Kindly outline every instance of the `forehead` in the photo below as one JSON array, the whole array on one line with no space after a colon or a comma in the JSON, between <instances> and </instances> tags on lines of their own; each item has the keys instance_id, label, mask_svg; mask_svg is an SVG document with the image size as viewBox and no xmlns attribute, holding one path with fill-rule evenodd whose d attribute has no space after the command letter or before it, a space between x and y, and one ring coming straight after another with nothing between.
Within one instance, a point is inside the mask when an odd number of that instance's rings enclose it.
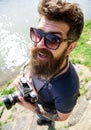
<instances>
[{"instance_id":1,"label":"forehead","mask_svg":"<svg viewBox=\"0 0 91 130\"><path fill-rule=\"evenodd\" d=\"M38 26L37 24L37 28L44 30L46 32L61 32L63 36L66 36L68 31L69 31L69 25L67 23L60 21L54 21L46 19L44 16L42 16L39 21Z\"/></svg>"}]
</instances>

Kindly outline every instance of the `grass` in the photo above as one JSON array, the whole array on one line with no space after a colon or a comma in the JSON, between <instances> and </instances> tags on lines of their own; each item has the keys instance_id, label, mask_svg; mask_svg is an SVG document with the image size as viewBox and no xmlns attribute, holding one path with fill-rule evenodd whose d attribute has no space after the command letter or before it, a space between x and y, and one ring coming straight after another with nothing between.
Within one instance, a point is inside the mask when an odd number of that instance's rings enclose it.
<instances>
[{"instance_id":1,"label":"grass","mask_svg":"<svg viewBox=\"0 0 91 130\"><path fill-rule=\"evenodd\" d=\"M79 63L77 64L82 64L90 68L91 69L91 20L87 21L86 20L84 27L83 32L78 42L78 45L77 46L71 54L70 57L71 61L75 64ZM90 44L88 44L88 42L89 40L90 42L89 41Z\"/></svg>"},{"instance_id":2,"label":"grass","mask_svg":"<svg viewBox=\"0 0 91 130\"><path fill-rule=\"evenodd\" d=\"M84 28L81 36L78 42L78 45L77 46L72 53L71 52L70 58L73 64L81 64L85 66L87 66L91 71L91 20L89 20L85 22ZM83 85L80 89L80 94L83 95L86 93L85 87ZM87 82L91 79L91 77L86 77L84 82L86 83ZM83 75L83 72L81 72L80 75Z\"/></svg>"},{"instance_id":3,"label":"grass","mask_svg":"<svg viewBox=\"0 0 91 130\"><path fill-rule=\"evenodd\" d=\"M8 123L10 118L12 118L12 115L10 115L10 116L7 120L7 121L2 122L1 120L0 125L0 130L2 130L2 126Z\"/></svg>"},{"instance_id":4,"label":"grass","mask_svg":"<svg viewBox=\"0 0 91 130\"><path fill-rule=\"evenodd\" d=\"M8 87L13 81L14 80L10 80L8 81L7 81L3 88L0 92L0 96L4 95L8 95L14 92L15 90L15 88L14 87L9 89Z\"/></svg>"},{"instance_id":5,"label":"grass","mask_svg":"<svg viewBox=\"0 0 91 130\"><path fill-rule=\"evenodd\" d=\"M86 94L86 90L84 84L81 88L80 86L80 96L85 95Z\"/></svg>"},{"instance_id":6,"label":"grass","mask_svg":"<svg viewBox=\"0 0 91 130\"><path fill-rule=\"evenodd\" d=\"M2 95L7 95L11 94L15 91L15 87L9 89L8 87L13 81L14 80L9 80L5 85L3 88L0 92L0 97L4 96ZM0 106L3 106L4 104L2 100L0 100Z\"/></svg>"},{"instance_id":7,"label":"grass","mask_svg":"<svg viewBox=\"0 0 91 130\"><path fill-rule=\"evenodd\" d=\"M1 90L0 95L0 96L4 95L8 95L14 92L15 90L15 88L13 88L9 89L5 87Z\"/></svg>"}]
</instances>

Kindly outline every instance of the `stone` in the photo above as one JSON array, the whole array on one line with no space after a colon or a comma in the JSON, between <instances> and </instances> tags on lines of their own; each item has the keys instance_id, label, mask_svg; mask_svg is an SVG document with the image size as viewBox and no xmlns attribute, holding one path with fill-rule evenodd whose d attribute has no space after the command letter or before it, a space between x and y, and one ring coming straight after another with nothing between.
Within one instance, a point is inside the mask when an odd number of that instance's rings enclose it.
<instances>
[{"instance_id":1,"label":"stone","mask_svg":"<svg viewBox=\"0 0 91 130\"><path fill-rule=\"evenodd\" d=\"M86 99L89 100L91 99L91 81L87 82L85 86L86 92Z\"/></svg>"},{"instance_id":2,"label":"stone","mask_svg":"<svg viewBox=\"0 0 91 130\"><path fill-rule=\"evenodd\" d=\"M89 103L87 108L83 115L83 116L79 122L80 123L76 124L73 130L91 130L91 103Z\"/></svg>"},{"instance_id":3,"label":"stone","mask_svg":"<svg viewBox=\"0 0 91 130\"><path fill-rule=\"evenodd\" d=\"M73 126L78 123L83 115L83 114L85 111L88 105L88 103L85 97L83 96L84 97L80 97L78 100L78 102L74 110L71 115L71 116L68 121L68 126Z\"/></svg>"}]
</instances>

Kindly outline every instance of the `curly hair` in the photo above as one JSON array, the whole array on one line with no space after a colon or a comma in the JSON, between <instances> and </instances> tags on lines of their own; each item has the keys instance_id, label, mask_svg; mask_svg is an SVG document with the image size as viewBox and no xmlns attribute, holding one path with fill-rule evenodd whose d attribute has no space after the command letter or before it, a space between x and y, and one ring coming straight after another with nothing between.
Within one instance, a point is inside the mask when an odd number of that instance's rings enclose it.
<instances>
[{"instance_id":1,"label":"curly hair","mask_svg":"<svg viewBox=\"0 0 91 130\"><path fill-rule=\"evenodd\" d=\"M47 19L55 21L62 21L68 24L70 28L70 29L67 34L68 39L72 39L74 41L78 41L83 29L84 23L84 16L82 11L78 4L74 3L70 3L65 1L59 0L41 0L38 8L38 11L41 16L45 16Z\"/></svg>"}]
</instances>

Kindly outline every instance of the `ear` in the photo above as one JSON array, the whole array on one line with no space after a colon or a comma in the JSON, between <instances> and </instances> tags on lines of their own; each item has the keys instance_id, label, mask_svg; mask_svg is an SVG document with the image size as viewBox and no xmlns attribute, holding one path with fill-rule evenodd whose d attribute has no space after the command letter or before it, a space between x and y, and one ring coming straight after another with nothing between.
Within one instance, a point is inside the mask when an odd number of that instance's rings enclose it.
<instances>
[{"instance_id":1,"label":"ear","mask_svg":"<svg viewBox=\"0 0 91 130\"><path fill-rule=\"evenodd\" d=\"M73 51L77 44L77 42L74 42L70 44L67 50L67 55L68 55Z\"/></svg>"}]
</instances>

